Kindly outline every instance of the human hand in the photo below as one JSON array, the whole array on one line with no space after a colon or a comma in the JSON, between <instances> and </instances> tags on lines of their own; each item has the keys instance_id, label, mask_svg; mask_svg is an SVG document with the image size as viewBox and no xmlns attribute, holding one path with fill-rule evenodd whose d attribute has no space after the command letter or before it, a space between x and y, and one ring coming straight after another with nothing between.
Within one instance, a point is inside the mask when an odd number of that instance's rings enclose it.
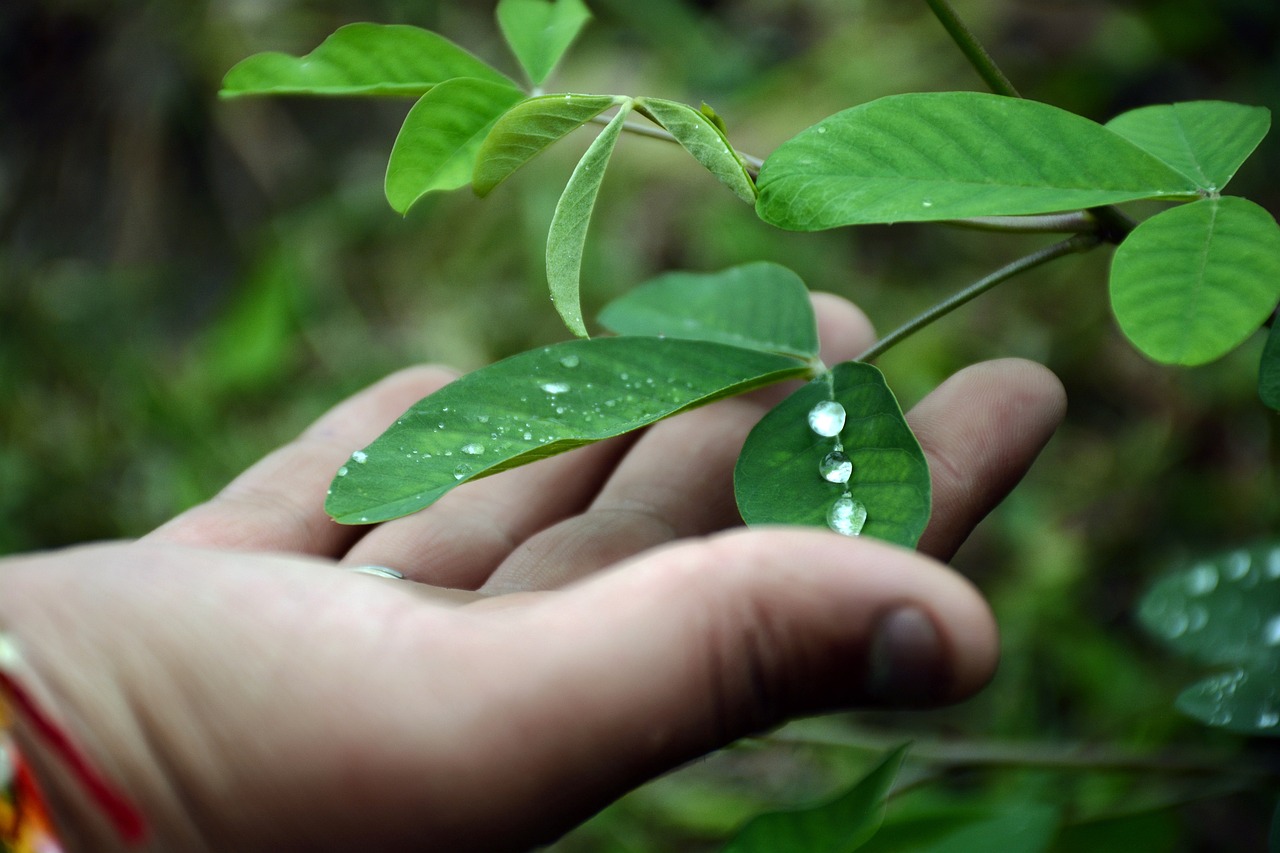
<instances>
[{"instance_id":1,"label":"human hand","mask_svg":"<svg viewBox=\"0 0 1280 853\"><path fill-rule=\"evenodd\" d=\"M742 736L806 713L847 707L933 704L961 699L987 682L997 657L996 626L974 587L941 564L1023 473L1063 415L1062 389L1046 370L1025 362L1002 360L961 371L909 415L934 471L934 515L918 552L808 529L737 530L730 473L743 437L780 391L724 401L628 436L463 486L424 512L370 529L339 527L322 514L323 493L336 466L414 402L452 378L436 367L401 372L337 407L295 442L255 465L218 496L136 543L100 545L0 562L0 626L25 648L38 690L108 776L137 801L151 826L150 850L519 850L550 840L638 783ZM26 742L72 850L112 850L120 843L55 761ZM862 314L841 299L817 296L827 363L850 358L870 342L871 330ZM408 575L407 583L336 570L361 563L393 567Z\"/></svg>"}]
</instances>

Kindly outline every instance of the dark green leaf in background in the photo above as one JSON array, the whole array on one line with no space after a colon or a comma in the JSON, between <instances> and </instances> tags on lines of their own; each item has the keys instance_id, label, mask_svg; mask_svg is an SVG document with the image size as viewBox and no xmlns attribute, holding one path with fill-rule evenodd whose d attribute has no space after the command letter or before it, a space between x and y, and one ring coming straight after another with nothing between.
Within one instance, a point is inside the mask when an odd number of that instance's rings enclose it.
<instances>
[{"instance_id":1,"label":"dark green leaf in background","mask_svg":"<svg viewBox=\"0 0 1280 853\"><path fill-rule=\"evenodd\" d=\"M471 180L481 144L498 118L514 104L524 98L523 92L508 85L471 78L455 78L435 86L415 104L407 116L395 143L388 166L385 184L386 196L393 209L403 214L429 192L455 189L467 185Z\"/></svg>"},{"instance_id":2,"label":"dark green leaf in background","mask_svg":"<svg viewBox=\"0 0 1280 853\"><path fill-rule=\"evenodd\" d=\"M1258 661L1249 666L1208 678L1191 686L1178 696L1175 704L1180 711L1208 725L1254 736L1280 737L1280 656L1273 656L1267 662Z\"/></svg>"},{"instance_id":3,"label":"dark green leaf in background","mask_svg":"<svg viewBox=\"0 0 1280 853\"><path fill-rule=\"evenodd\" d=\"M1260 398L1265 405L1274 410L1280 411L1280 334L1277 330L1278 323L1273 323L1269 331L1267 340L1260 360L1258 386Z\"/></svg>"},{"instance_id":4,"label":"dark green leaf in background","mask_svg":"<svg viewBox=\"0 0 1280 853\"><path fill-rule=\"evenodd\" d=\"M573 172L557 204L549 231L546 252L546 266L551 298L566 327L577 336L584 337L588 335L582 315L580 297L580 281L582 258L591 217L604 174L631 107L631 102L628 98L621 105L616 115L590 145Z\"/></svg>"},{"instance_id":5,"label":"dark green leaf in background","mask_svg":"<svg viewBox=\"0 0 1280 853\"><path fill-rule=\"evenodd\" d=\"M828 513L847 487L830 481L820 474L820 465L834 449L837 439L817 435L809 426L808 415L819 403L834 400L843 406L847 419L837 438L853 469L847 488L852 497L866 507L867 516L864 534L913 548L927 524L931 508L931 482L927 462L896 401L878 369L865 363L845 362L834 367L830 375L813 380L769 412L750 433L735 468L735 491L741 516L749 524L795 524L828 527Z\"/></svg>"},{"instance_id":6,"label":"dark green leaf in background","mask_svg":"<svg viewBox=\"0 0 1280 853\"><path fill-rule=\"evenodd\" d=\"M558 94L530 98L515 106L500 118L482 144L478 156L473 182L474 192L483 197L514 172L552 144L622 100L613 96Z\"/></svg>"},{"instance_id":7,"label":"dark green leaf in background","mask_svg":"<svg viewBox=\"0 0 1280 853\"><path fill-rule=\"evenodd\" d=\"M905 744L888 753L881 762L848 791L831 801L814 807L764 814L752 819L723 849L722 853L778 853L782 851L802 851L806 853L846 853L857 849L876 833L884 817L886 797L897 775L909 746Z\"/></svg>"},{"instance_id":8,"label":"dark green leaf in background","mask_svg":"<svg viewBox=\"0 0 1280 853\"><path fill-rule=\"evenodd\" d=\"M756 188L743 162L728 141L712 110L709 114L677 102L652 98L642 98L636 100L636 108L668 131L693 157L743 201L753 205L756 200Z\"/></svg>"},{"instance_id":9,"label":"dark green leaf in background","mask_svg":"<svg viewBox=\"0 0 1280 853\"><path fill-rule=\"evenodd\" d=\"M631 290L605 308L598 321L610 331L624 335L657 335L711 341L809 359L817 357L818 345L816 322L806 286L794 272L770 262L756 262L706 274L679 272L666 274Z\"/></svg>"},{"instance_id":10,"label":"dark green leaf in background","mask_svg":"<svg viewBox=\"0 0 1280 853\"><path fill-rule=\"evenodd\" d=\"M1280 228L1270 214L1256 204L1238 197L1207 198L1162 212L1139 225L1118 248L1112 263L1110 290L1113 310L1123 332L1141 352L1162 363L1188 365L1208 363L1233 349L1258 329L1280 300Z\"/></svg>"},{"instance_id":11,"label":"dark green leaf in background","mask_svg":"<svg viewBox=\"0 0 1280 853\"><path fill-rule=\"evenodd\" d=\"M1043 853L1051 849L1062 819L1057 808L1037 803L1024 803L1017 807L997 812L974 809L952 809L947 813L936 815L916 815L892 825L886 824L876 836L860 849L866 853Z\"/></svg>"},{"instance_id":12,"label":"dark green leaf in background","mask_svg":"<svg viewBox=\"0 0 1280 853\"><path fill-rule=\"evenodd\" d=\"M1199 101L1145 107L1127 112L1111 120L1106 127L1159 158L1195 182L1198 187L1208 192L1219 192L1226 186L1237 170L1267 134L1270 126L1270 112L1265 108L1218 101Z\"/></svg>"},{"instance_id":13,"label":"dark green leaf in background","mask_svg":"<svg viewBox=\"0 0 1280 853\"><path fill-rule=\"evenodd\" d=\"M811 231L846 225L1056 212L1146 198L1196 196L1196 184L1149 153L1090 120L1042 103L973 92L892 95L830 116L784 143L767 159L757 179L760 195L756 210L764 221L785 229Z\"/></svg>"},{"instance_id":14,"label":"dark green leaf in background","mask_svg":"<svg viewBox=\"0 0 1280 853\"><path fill-rule=\"evenodd\" d=\"M591 13L581 0L501 0L497 7L496 14L501 31L534 87L540 86L553 70L565 52L591 17Z\"/></svg>"},{"instance_id":15,"label":"dark green leaf in background","mask_svg":"<svg viewBox=\"0 0 1280 853\"><path fill-rule=\"evenodd\" d=\"M361 95L420 97L437 84L456 77L471 77L514 87L514 81L437 33L410 26L357 23L339 28L312 52L300 58L277 52L259 53L238 63L225 76L221 93L225 97L248 95L282 95L286 94L342 96Z\"/></svg>"},{"instance_id":16,"label":"dark green leaf in background","mask_svg":"<svg viewBox=\"0 0 1280 853\"><path fill-rule=\"evenodd\" d=\"M462 482L555 455L585 444L626 433L687 408L805 373L809 366L793 358L707 342L660 338L619 337L565 342L542 349L525 352L466 375L419 402L368 447L356 452L333 480L325 509L341 523L370 523L402 516L425 507Z\"/></svg>"}]
</instances>

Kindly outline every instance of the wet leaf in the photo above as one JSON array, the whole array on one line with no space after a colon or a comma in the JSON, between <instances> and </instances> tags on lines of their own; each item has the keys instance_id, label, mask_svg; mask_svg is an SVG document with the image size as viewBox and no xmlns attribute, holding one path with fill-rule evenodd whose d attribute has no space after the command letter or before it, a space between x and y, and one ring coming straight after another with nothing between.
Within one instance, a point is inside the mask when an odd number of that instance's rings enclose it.
<instances>
[{"instance_id":1,"label":"wet leaf","mask_svg":"<svg viewBox=\"0 0 1280 853\"><path fill-rule=\"evenodd\" d=\"M1208 725L1249 735L1275 737L1280 737L1280 672L1280 655L1265 663L1260 661L1248 667L1210 677L1187 688L1176 700L1176 707L1184 713Z\"/></svg>"},{"instance_id":2,"label":"wet leaf","mask_svg":"<svg viewBox=\"0 0 1280 853\"><path fill-rule=\"evenodd\" d=\"M897 775L909 746L905 744L888 753L878 765L849 790L833 800L813 807L763 814L749 821L723 849L722 853L777 853L781 851L803 851L807 853L842 853L856 849L874 835L884 819L885 798Z\"/></svg>"},{"instance_id":3,"label":"wet leaf","mask_svg":"<svg viewBox=\"0 0 1280 853\"><path fill-rule=\"evenodd\" d=\"M1199 188L1209 192L1220 192L1266 135L1270 126L1270 112L1265 108L1218 101L1199 101L1144 107L1124 113L1107 123L1106 127L1154 155L1194 181Z\"/></svg>"},{"instance_id":4,"label":"wet leaf","mask_svg":"<svg viewBox=\"0 0 1280 853\"><path fill-rule=\"evenodd\" d=\"M620 337L570 341L520 354L464 376L416 404L369 446L355 453L334 479L325 509L341 523L370 523L402 516L426 507L460 483L555 455L592 442L629 432L688 408L805 373L808 365L791 358L708 342L640 337Z\"/></svg>"},{"instance_id":5,"label":"wet leaf","mask_svg":"<svg viewBox=\"0 0 1280 853\"><path fill-rule=\"evenodd\" d=\"M759 175L757 212L764 221L789 230L811 231L856 224L940 220L980 216L1048 213L1147 198L1196 196L1195 183L1141 148L1089 120L1043 103L972 92L943 92L891 96L840 112L805 130L778 148L766 161Z\"/></svg>"},{"instance_id":6,"label":"wet leaf","mask_svg":"<svg viewBox=\"0 0 1280 853\"><path fill-rule=\"evenodd\" d=\"M395 143L389 162L385 184L386 196L393 209L403 214L425 195L433 191L451 190L467 185L471 180L481 144L498 118L525 95L511 86L472 78L455 78L435 86L415 104L407 116Z\"/></svg>"},{"instance_id":7,"label":"wet leaf","mask_svg":"<svg viewBox=\"0 0 1280 853\"><path fill-rule=\"evenodd\" d=\"M605 171L632 105L628 98L620 107L616 115L590 145L572 174L556 206L549 232L546 253L546 266L551 298L567 328L580 337L587 337L580 304L580 283L581 265L588 228Z\"/></svg>"},{"instance_id":8,"label":"wet leaf","mask_svg":"<svg viewBox=\"0 0 1280 853\"><path fill-rule=\"evenodd\" d=\"M591 13L581 0L501 0L496 9L497 20L504 37L534 86L540 86L553 70L581 30L591 18Z\"/></svg>"},{"instance_id":9,"label":"wet leaf","mask_svg":"<svg viewBox=\"0 0 1280 853\"><path fill-rule=\"evenodd\" d=\"M927 524L931 507L931 483L927 462L896 401L878 369L865 363L845 362L834 367L829 377L814 379L768 413L750 433L735 468L735 491L741 516L749 524L795 524L829 527L829 515L846 492L866 510L864 534L913 548ZM829 455L839 448L853 467L846 485L830 477ZM843 408L843 424L828 416L811 419L817 407L833 401Z\"/></svg>"},{"instance_id":10,"label":"wet leaf","mask_svg":"<svg viewBox=\"0 0 1280 853\"><path fill-rule=\"evenodd\" d=\"M420 97L436 85L452 78L469 77L514 87L514 82L487 64L436 33L410 26L357 23L341 27L310 53L300 58L277 52L260 53L239 62L225 75L221 96L230 97L249 95L405 96Z\"/></svg>"},{"instance_id":11,"label":"wet leaf","mask_svg":"<svg viewBox=\"0 0 1280 853\"><path fill-rule=\"evenodd\" d=\"M558 94L529 98L512 108L499 119L481 145L472 182L476 194L483 197L518 169L551 145L620 101L613 96Z\"/></svg>"},{"instance_id":12,"label":"wet leaf","mask_svg":"<svg viewBox=\"0 0 1280 853\"><path fill-rule=\"evenodd\" d=\"M1280 227L1266 210L1240 197L1209 198L1167 210L1140 224L1118 248L1112 263L1110 291L1113 310L1123 332L1140 351L1157 361L1170 364L1197 365L1213 361L1238 346L1261 326L1280 300Z\"/></svg>"},{"instance_id":13,"label":"wet leaf","mask_svg":"<svg viewBox=\"0 0 1280 853\"><path fill-rule=\"evenodd\" d=\"M599 317L601 325L621 335L655 335L711 341L810 359L819 353L816 322L806 286L794 272L770 262L756 262L713 273L668 273L635 288L606 307Z\"/></svg>"},{"instance_id":14,"label":"wet leaf","mask_svg":"<svg viewBox=\"0 0 1280 853\"><path fill-rule=\"evenodd\" d=\"M743 201L754 205L756 198L756 188L743 162L731 146L714 111L709 114L677 102L652 98L642 98L636 100L636 109L649 117L669 132L693 157Z\"/></svg>"}]
</instances>

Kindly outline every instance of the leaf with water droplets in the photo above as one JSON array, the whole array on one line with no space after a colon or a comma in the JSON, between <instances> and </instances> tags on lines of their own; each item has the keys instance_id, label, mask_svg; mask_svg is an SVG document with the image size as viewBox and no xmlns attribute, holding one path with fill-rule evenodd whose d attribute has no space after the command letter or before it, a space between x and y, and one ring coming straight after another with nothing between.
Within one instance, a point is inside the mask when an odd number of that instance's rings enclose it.
<instances>
[{"instance_id":1,"label":"leaf with water droplets","mask_svg":"<svg viewBox=\"0 0 1280 853\"><path fill-rule=\"evenodd\" d=\"M674 101L646 97L637 99L635 108L666 130L705 168L746 203L755 204L756 189L743 161L729 143L720 125L705 113Z\"/></svg>"},{"instance_id":2,"label":"leaf with water droplets","mask_svg":"<svg viewBox=\"0 0 1280 853\"><path fill-rule=\"evenodd\" d=\"M833 507L847 495L865 507L866 517L861 533L910 547L916 544L928 521L931 505L931 482L926 459L880 371L869 364L846 362L798 390L767 414L750 433L735 468L735 491L741 516L749 524L799 524L827 528ZM809 417L815 409L833 401L845 409L845 423L833 436L822 435L810 426ZM843 453L852 467L847 484L830 480L821 465L835 451ZM861 513L852 507L840 519L857 517Z\"/></svg>"},{"instance_id":3,"label":"leaf with water droplets","mask_svg":"<svg viewBox=\"0 0 1280 853\"><path fill-rule=\"evenodd\" d=\"M549 232L546 250L546 266L551 298L566 327L577 336L585 338L588 334L583 320L580 299L580 273L587 232L605 171L632 105L629 99L623 103L615 116L591 144L573 172L556 207Z\"/></svg>"},{"instance_id":4,"label":"leaf with water droplets","mask_svg":"<svg viewBox=\"0 0 1280 853\"><path fill-rule=\"evenodd\" d=\"M480 146L471 185L478 196L484 197L509 176L554 143L619 102L614 96L563 94L556 94L529 98L514 106L499 118Z\"/></svg>"},{"instance_id":5,"label":"leaf with water droplets","mask_svg":"<svg viewBox=\"0 0 1280 853\"><path fill-rule=\"evenodd\" d=\"M325 507L341 523L372 523L406 515L427 506L459 484L634 430L686 409L778 381L801 376L809 369L806 363L793 358L709 342L645 337L609 337L566 342L517 355L464 376L416 404L369 446L358 452L365 462L346 466L346 474L334 478Z\"/></svg>"},{"instance_id":6,"label":"leaf with water droplets","mask_svg":"<svg viewBox=\"0 0 1280 853\"><path fill-rule=\"evenodd\" d=\"M248 95L421 96L443 81L460 77L476 78L513 87L515 82L439 34L411 26L356 23L339 28L312 52L300 58L277 52L260 53L242 60L226 74L220 96L229 97Z\"/></svg>"},{"instance_id":7,"label":"leaf with water droplets","mask_svg":"<svg viewBox=\"0 0 1280 853\"><path fill-rule=\"evenodd\" d=\"M1250 666L1210 677L1189 687L1178 696L1175 704L1180 711L1208 725L1251 735L1280 737L1280 656L1273 656L1269 660L1256 662Z\"/></svg>"},{"instance_id":8,"label":"leaf with water droplets","mask_svg":"<svg viewBox=\"0 0 1280 853\"><path fill-rule=\"evenodd\" d=\"M605 328L622 335L654 335L712 341L807 359L817 357L819 346L814 312L804 282L791 270L770 262L754 262L711 273L668 272L637 287L608 305L597 319Z\"/></svg>"}]
</instances>

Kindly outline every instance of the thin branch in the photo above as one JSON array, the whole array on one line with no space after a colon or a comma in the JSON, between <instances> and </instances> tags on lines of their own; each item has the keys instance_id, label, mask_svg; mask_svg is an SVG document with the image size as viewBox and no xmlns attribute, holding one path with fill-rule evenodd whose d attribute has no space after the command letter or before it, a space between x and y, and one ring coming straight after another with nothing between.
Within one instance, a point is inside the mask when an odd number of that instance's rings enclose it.
<instances>
[{"instance_id":1,"label":"thin branch","mask_svg":"<svg viewBox=\"0 0 1280 853\"><path fill-rule=\"evenodd\" d=\"M870 362L907 337L960 307L995 286L1011 278L1061 257L1093 248L1102 242L1102 238L1094 234L1076 234L1076 235L1014 261L937 304L879 340L855 360L865 362Z\"/></svg>"},{"instance_id":2,"label":"thin branch","mask_svg":"<svg viewBox=\"0 0 1280 853\"><path fill-rule=\"evenodd\" d=\"M947 32L993 93L1016 98L1022 97L1010 80L1006 77L990 55L946 0L926 0L926 2Z\"/></svg>"},{"instance_id":3,"label":"thin branch","mask_svg":"<svg viewBox=\"0 0 1280 853\"><path fill-rule=\"evenodd\" d=\"M967 219L947 220L946 224L978 230L1011 233L1097 233L1100 229L1099 221L1089 213L1082 210L1072 213L1024 216L1002 216L976 217Z\"/></svg>"},{"instance_id":4,"label":"thin branch","mask_svg":"<svg viewBox=\"0 0 1280 853\"><path fill-rule=\"evenodd\" d=\"M879 753L911 739L910 759L919 762L950 767L1011 767L1056 770L1107 771L1191 775L1206 775L1280 778L1280 768L1246 760L1236 754L1209 751L1147 752L1104 746L1038 742L954 741L862 732L824 730L809 733L802 728L798 733L785 729L756 739L766 743L855 749Z\"/></svg>"}]
</instances>

